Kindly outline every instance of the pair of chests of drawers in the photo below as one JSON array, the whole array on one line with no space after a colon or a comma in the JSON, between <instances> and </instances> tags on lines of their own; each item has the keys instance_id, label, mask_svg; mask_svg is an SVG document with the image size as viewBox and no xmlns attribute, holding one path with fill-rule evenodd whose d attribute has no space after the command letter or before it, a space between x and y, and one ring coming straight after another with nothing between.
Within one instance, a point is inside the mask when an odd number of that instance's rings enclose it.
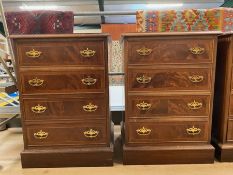
<instances>
[{"instance_id":1,"label":"pair of chests of drawers","mask_svg":"<svg viewBox=\"0 0 233 175\"><path fill-rule=\"evenodd\" d=\"M25 139L28 146L35 146L84 145L108 145L107 129L108 107L107 72L107 38L91 38L76 39L72 38L60 39L25 39L14 42L17 49L16 56L18 65L19 85L21 96L21 109L23 116Z\"/></svg>"},{"instance_id":2,"label":"pair of chests of drawers","mask_svg":"<svg viewBox=\"0 0 233 175\"><path fill-rule=\"evenodd\" d=\"M126 62L126 99L127 103L126 110L126 138L128 144L139 143L184 142L190 141L199 142L207 142L209 138L209 127L210 121L209 119L212 107L212 99L213 77L214 73L213 65L215 58L215 43L212 37L203 38L198 39L193 37L183 38L180 36L170 38L166 37L143 37L125 37L124 46Z\"/></svg>"}]
</instances>

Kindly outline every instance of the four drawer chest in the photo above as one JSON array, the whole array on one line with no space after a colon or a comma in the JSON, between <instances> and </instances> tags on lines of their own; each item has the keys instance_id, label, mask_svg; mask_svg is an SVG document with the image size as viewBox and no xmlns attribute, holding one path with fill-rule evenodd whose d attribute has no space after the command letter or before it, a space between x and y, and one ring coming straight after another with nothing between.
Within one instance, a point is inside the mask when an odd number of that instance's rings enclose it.
<instances>
[{"instance_id":1,"label":"four drawer chest","mask_svg":"<svg viewBox=\"0 0 233 175\"><path fill-rule=\"evenodd\" d=\"M21 153L22 167L26 168L33 167L55 167L78 166L108 166L113 165L113 146L112 142L113 138L109 113L108 68L108 44L109 36L105 34L68 34L66 35L30 35L12 36L14 50L17 66L18 87L20 94L21 109L23 129L24 145L24 151Z\"/></svg>"},{"instance_id":2,"label":"four drawer chest","mask_svg":"<svg viewBox=\"0 0 233 175\"><path fill-rule=\"evenodd\" d=\"M174 33L131 33L123 35L125 74L125 118L122 126L123 144L123 164L158 164L181 163L212 163L214 160L214 147L210 144L211 140L212 115L215 75L217 37L217 33L200 32L196 33Z\"/></svg>"}]
</instances>

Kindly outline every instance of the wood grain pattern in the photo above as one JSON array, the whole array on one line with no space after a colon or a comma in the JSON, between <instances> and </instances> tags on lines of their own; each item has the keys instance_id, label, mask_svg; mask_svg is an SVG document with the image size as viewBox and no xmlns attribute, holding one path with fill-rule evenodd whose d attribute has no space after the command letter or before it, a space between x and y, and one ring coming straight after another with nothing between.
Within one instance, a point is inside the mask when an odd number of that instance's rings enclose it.
<instances>
[{"instance_id":1,"label":"wood grain pattern","mask_svg":"<svg viewBox=\"0 0 233 175\"><path fill-rule=\"evenodd\" d=\"M233 118L229 118L228 121L228 123L227 132L228 130L227 135L227 141L229 142L233 142Z\"/></svg>"},{"instance_id":2,"label":"wood grain pattern","mask_svg":"<svg viewBox=\"0 0 233 175\"><path fill-rule=\"evenodd\" d=\"M126 106L124 123L122 126L123 144L123 164L159 164L182 163L213 163L214 159L214 149L210 144L212 121L213 97L215 74L216 55L217 37L216 33L181 33L131 33L123 35L125 67L125 80L126 84L125 91L125 96Z\"/></svg>"},{"instance_id":3,"label":"wood grain pattern","mask_svg":"<svg viewBox=\"0 0 233 175\"><path fill-rule=\"evenodd\" d=\"M151 37L150 39L146 38L143 38L139 40L134 39L133 41L129 41L128 46L128 58L129 56L128 63L129 65L140 64L140 65L161 64L180 63L178 64L185 63L211 63L213 60L213 54L210 52L213 48L213 43L211 39L198 39L194 38L190 39L183 39L159 38L155 38ZM151 53L148 55L142 55L138 54L138 50L144 48L151 49ZM192 53L191 49L195 48L200 48L204 50L199 53Z\"/></svg>"},{"instance_id":4,"label":"wood grain pattern","mask_svg":"<svg viewBox=\"0 0 233 175\"><path fill-rule=\"evenodd\" d=\"M139 69L128 69L128 75L127 80L128 78L128 83L129 91L156 91L177 90L210 90L211 88L211 78L212 73L210 69L200 69L202 68L196 69L163 69L152 69L148 70L144 69L137 68ZM143 77L144 76L149 77L151 78L150 82L146 83L141 83L137 81L137 78ZM200 76L204 78L200 79L195 82L191 78L195 76Z\"/></svg>"},{"instance_id":5,"label":"wood grain pattern","mask_svg":"<svg viewBox=\"0 0 233 175\"><path fill-rule=\"evenodd\" d=\"M109 113L108 69L108 48L109 36L105 34L72 34L70 35L33 35L11 36L13 44L17 67L18 86L20 94L20 98L22 119L24 144L24 150L21 154L22 168L43 167L96 166L113 166L112 130Z\"/></svg>"},{"instance_id":6,"label":"wood grain pattern","mask_svg":"<svg viewBox=\"0 0 233 175\"><path fill-rule=\"evenodd\" d=\"M78 146L82 145L86 147L93 145L98 147L99 146L108 146L109 142L107 139L107 132L105 127L106 123L104 122L93 121L94 122L79 122L65 123L67 124L61 123L56 123L48 124L48 122L45 126L44 123L32 123L28 124L26 129L27 135L27 147L36 146L51 147L67 145L74 146ZM86 137L84 134L85 131L89 131L91 129L98 132L98 134L94 138ZM34 134L41 131L41 130L44 132L48 133L48 134L47 138L43 139L35 138Z\"/></svg>"},{"instance_id":7,"label":"wood grain pattern","mask_svg":"<svg viewBox=\"0 0 233 175\"><path fill-rule=\"evenodd\" d=\"M154 143L154 144L158 143L162 143L177 142L175 143L184 142L202 142L207 143L208 139L208 122L204 121L194 121L196 120L188 121L178 121L180 122L172 121L168 122L170 121L165 122L161 121L153 122L148 122L137 120L133 121L135 122L129 122L128 127L128 136L127 141L128 139L127 145L135 145L139 143L139 144ZM151 130L150 134L146 135L139 135L137 131L136 130L143 127L147 128ZM193 127L198 128L200 129L200 133L198 134L193 135L188 133L187 130L188 129Z\"/></svg>"},{"instance_id":8,"label":"wood grain pattern","mask_svg":"<svg viewBox=\"0 0 233 175\"><path fill-rule=\"evenodd\" d=\"M215 153L217 158L221 161L233 161L233 145L232 141L233 137L232 122L232 116L233 112L232 103L233 103L232 98L233 93L232 92L232 84L233 80L232 77L233 45L233 34L227 34L225 35L219 36L218 43L217 65L217 69L215 89L214 106L212 136L212 142L216 149Z\"/></svg>"},{"instance_id":9,"label":"wood grain pattern","mask_svg":"<svg viewBox=\"0 0 233 175\"><path fill-rule=\"evenodd\" d=\"M94 92L104 92L105 90L105 75L104 77L105 72L104 71L96 70L78 70L70 72L64 71L42 71L38 69L38 70L23 72L21 74L22 94L52 93L73 93ZM43 80L43 84L40 86L36 87L29 84L29 80L37 79ZM82 80L87 78L96 79L96 82L90 85L87 85L82 82Z\"/></svg>"},{"instance_id":10,"label":"wood grain pattern","mask_svg":"<svg viewBox=\"0 0 233 175\"><path fill-rule=\"evenodd\" d=\"M199 116L206 117L209 115L210 107L210 96L193 96L189 95L175 96L148 96L130 95L129 94L127 104L128 102L128 111L129 117L143 118L152 117L156 117L177 116L183 117L194 116ZM140 108L138 104L144 103L143 102L147 103L151 105L151 107L147 109ZM195 104L199 104L200 106L195 107Z\"/></svg>"},{"instance_id":11,"label":"wood grain pattern","mask_svg":"<svg viewBox=\"0 0 233 175\"><path fill-rule=\"evenodd\" d=\"M19 64L22 66L45 66L52 65L50 66L59 65L65 65L96 66L104 66L104 40L97 40L93 39L92 41L81 41L77 39L69 40L60 39L56 39L46 40L39 39L37 40L30 40L20 41L23 43L17 47L17 51L19 56ZM87 57L82 56L80 52L87 49L95 52L93 56ZM26 53L33 50L41 52L40 56L33 58L27 55Z\"/></svg>"},{"instance_id":12,"label":"wood grain pattern","mask_svg":"<svg viewBox=\"0 0 233 175\"><path fill-rule=\"evenodd\" d=\"M229 116L233 116L233 94L231 94L230 97L229 111Z\"/></svg>"},{"instance_id":13,"label":"wood grain pattern","mask_svg":"<svg viewBox=\"0 0 233 175\"><path fill-rule=\"evenodd\" d=\"M24 115L23 116L26 121L29 120L35 120L33 121L40 120L44 121L51 120L64 120L77 119L75 120L81 119L85 119L90 118L88 119L102 118L106 119L107 107L105 102L106 100L104 94L100 94L100 95L91 96L93 95L87 95L84 97L68 97L64 98L58 96L50 97L33 98L31 99L26 98L22 99L22 103L24 111ZM92 112L89 112L84 110L84 106L89 105L90 103L96 106L97 106L96 111L92 110ZM33 108L39 106L45 107L45 110L38 111L40 110L33 110Z\"/></svg>"}]
</instances>

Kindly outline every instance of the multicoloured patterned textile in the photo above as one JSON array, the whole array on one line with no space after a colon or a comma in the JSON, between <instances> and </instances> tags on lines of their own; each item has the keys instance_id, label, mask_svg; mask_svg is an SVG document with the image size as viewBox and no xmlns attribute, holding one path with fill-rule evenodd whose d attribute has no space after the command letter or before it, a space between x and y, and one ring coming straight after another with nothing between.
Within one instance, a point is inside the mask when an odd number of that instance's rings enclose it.
<instances>
[{"instance_id":1,"label":"multicoloured patterned textile","mask_svg":"<svg viewBox=\"0 0 233 175\"><path fill-rule=\"evenodd\" d=\"M174 32L203 31L221 31L226 32L233 31L233 8L216 8L214 9L200 9L178 10L172 10L150 11L137 11L136 17L137 21L137 32L170 32L170 31Z\"/></svg>"},{"instance_id":2,"label":"multicoloured patterned textile","mask_svg":"<svg viewBox=\"0 0 233 175\"><path fill-rule=\"evenodd\" d=\"M22 11L18 12L7 12L5 13L7 25L8 26L9 34L46 34L67 33L73 33L74 16L72 12L50 11Z\"/></svg>"}]
</instances>

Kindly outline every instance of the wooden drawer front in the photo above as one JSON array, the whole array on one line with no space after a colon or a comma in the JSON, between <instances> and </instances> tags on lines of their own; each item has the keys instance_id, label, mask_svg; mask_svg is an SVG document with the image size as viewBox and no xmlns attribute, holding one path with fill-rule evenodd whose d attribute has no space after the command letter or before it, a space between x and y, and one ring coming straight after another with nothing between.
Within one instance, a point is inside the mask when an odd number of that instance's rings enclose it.
<instances>
[{"instance_id":1,"label":"wooden drawer front","mask_svg":"<svg viewBox=\"0 0 233 175\"><path fill-rule=\"evenodd\" d=\"M27 99L23 99L22 102L24 113L24 119L27 120L43 120L56 119L54 120L61 119L75 119L98 118L106 118L106 102L107 102L104 96L102 95L101 95L93 97L89 96L81 98L41 98Z\"/></svg>"},{"instance_id":2,"label":"wooden drawer front","mask_svg":"<svg viewBox=\"0 0 233 175\"><path fill-rule=\"evenodd\" d=\"M211 86L211 73L210 69L201 68L197 69L193 69L159 69L155 70L133 69L129 69L128 72L128 83L129 91L153 91L157 90L161 91L168 90L210 90Z\"/></svg>"},{"instance_id":3,"label":"wooden drawer front","mask_svg":"<svg viewBox=\"0 0 233 175\"><path fill-rule=\"evenodd\" d=\"M229 110L229 115L232 116L233 116L233 93L230 97L230 101Z\"/></svg>"},{"instance_id":4,"label":"wooden drawer front","mask_svg":"<svg viewBox=\"0 0 233 175\"><path fill-rule=\"evenodd\" d=\"M56 93L89 92L103 92L105 87L105 80L104 71L87 71L83 70L83 71L79 70L81 71L63 72L65 71L49 72L27 72L21 73L21 77L22 93L28 94L35 93Z\"/></svg>"},{"instance_id":5,"label":"wooden drawer front","mask_svg":"<svg viewBox=\"0 0 233 175\"><path fill-rule=\"evenodd\" d=\"M36 124L28 126L26 126L26 132L27 136L28 146L46 146L67 145L82 145L89 146L87 145L105 144L106 146L107 142L106 127L106 123L90 123L86 122L78 123L73 122L68 124L63 123L59 124Z\"/></svg>"},{"instance_id":6,"label":"wooden drawer front","mask_svg":"<svg viewBox=\"0 0 233 175\"><path fill-rule=\"evenodd\" d=\"M228 123L227 136L227 141L229 141L233 142L233 118L229 118L231 119L228 119Z\"/></svg>"},{"instance_id":7,"label":"wooden drawer front","mask_svg":"<svg viewBox=\"0 0 233 175\"><path fill-rule=\"evenodd\" d=\"M208 116L209 114L210 102L210 96L187 96L189 95L183 96L130 96L129 94L128 99L128 110L129 116L134 117L141 117L139 118L158 116Z\"/></svg>"},{"instance_id":8,"label":"wooden drawer front","mask_svg":"<svg viewBox=\"0 0 233 175\"><path fill-rule=\"evenodd\" d=\"M128 124L129 143L151 143L172 142L190 142L201 141L206 142L208 139L208 122L200 121L178 121L180 122L175 121L165 122L166 121L150 122L136 121Z\"/></svg>"},{"instance_id":9,"label":"wooden drawer front","mask_svg":"<svg viewBox=\"0 0 233 175\"><path fill-rule=\"evenodd\" d=\"M38 41L38 40L26 42L18 47L19 63L22 66L37 66L60 65L104 65L104 41L73 41L68 39L66 40L54 40L50 41L42 40Z\"/></svg>"},{"instance_id":10,"label":"wooden drawer front","mask_svg":"<svg viewBox=\"0 0 233 175\"><path fill-rule=\"evenodd\" d=\"M167 38L159 39L153 39L148 39L137 41L128 41L128 64L135 64L148 65L160 63L165 63L169 64L174 63L208 63L212 62L213 58L213 46L214 42L210 39L181 39L178 38L174 39Z\"/></svg>"},{"instance_id":11,"label":"wooden drawer front","mask_svg":"<svg viewBox=\"0 0 233 175\"><path fill-rule=\"evenodd\" d=\"M233 68L232 66L231 75L231 89L233 92ZM233 44L232 43L232 45L233 45ZM232 50L232 52L233 52L233 51Z\"/></svg>"}]
</instances>

